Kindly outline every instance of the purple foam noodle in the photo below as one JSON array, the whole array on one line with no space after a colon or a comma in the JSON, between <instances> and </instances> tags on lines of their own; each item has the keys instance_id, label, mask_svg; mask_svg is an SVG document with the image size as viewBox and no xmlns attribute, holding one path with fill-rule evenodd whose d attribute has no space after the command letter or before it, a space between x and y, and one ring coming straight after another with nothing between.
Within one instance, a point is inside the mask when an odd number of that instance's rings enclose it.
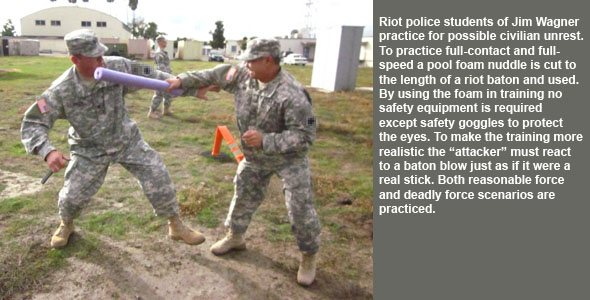
<instances>
[{"instance_id":1,"label":"purple foam noodle","mask_svg":"<svg viewBox=\"0 0 590 300\"><path fill-rule=\"evenodd\" d=\"M125 73L103 68L101 67L97 67L94 73L94 78L97 80L102 80L127 86L163 91L167 91L169 84L168 82L160 80L144 77ZM177 96L182 96L183 90L178 88L171 91L170 94Z\"/></svg>"}]
</instances>

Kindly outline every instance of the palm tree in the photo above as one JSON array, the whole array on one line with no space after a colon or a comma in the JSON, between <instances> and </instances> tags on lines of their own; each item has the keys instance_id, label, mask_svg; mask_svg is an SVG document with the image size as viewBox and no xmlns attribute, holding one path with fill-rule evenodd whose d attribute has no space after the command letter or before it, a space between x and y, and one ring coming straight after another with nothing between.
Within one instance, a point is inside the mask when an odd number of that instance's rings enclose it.
<instances>
[{"instance_id":1,"label":"palm tree","mask_svg":"<svg viewBox=\"0 0 590 300\"><path fill-rule=\"evenodd\" d=\"M129 4L128 4L131 9L135 12L136 9L138 5L138 0L129 0Z\"/></svg>"}]
</instances>

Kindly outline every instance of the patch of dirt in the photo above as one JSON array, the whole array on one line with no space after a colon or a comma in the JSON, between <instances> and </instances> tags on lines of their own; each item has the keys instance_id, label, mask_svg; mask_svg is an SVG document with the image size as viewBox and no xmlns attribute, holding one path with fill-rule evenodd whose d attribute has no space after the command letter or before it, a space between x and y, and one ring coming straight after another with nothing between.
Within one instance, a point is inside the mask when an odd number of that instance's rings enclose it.
<instances>
[{"instance_id":1,"label":"patch of dirt","mask_svg":"<svg viewBox=\"0 0 590 300\"><path fill-rule=\"evenodd\" d=\"M6 73L15 72L21 72L21 70L19 69L0 69L0 75L2 75Z\"/></svg>"},{"instance_id":2,"label":"patch of dirt","mask_svg":"<svg viewBox=\"0 0 590 300\"><path fill-rule=\"evenodd\" d=\"M370 276L360 275L360 280L352 281L322 268L342 258L320 251L316 280L310 287L304 288L295 283L300 254L294 241L270 242L267 236L266 223L259 219L254 219L246 235L248 249L217 257L208 250L212 244L224 236L226 230L221 226L214 229L207 229L186 218L185 223L203 233L208 240L199 246L191 246L168 239L165 225L157 232L147 236L129 232L127 240L114 240L106 236L94 234L101 242L88 255L81 257L75 255L68 258L68 265L43 279L43 285L14 296L17 299L205 299L209 300L224 299L310 299L372 299L372 281ZM3 185L8 187L2 192L13 197L21 193L31 193L41 188L40 179L0 170ZM262 206L262 210L270 208L271 202L283 201L281 181L274 177L268 191L268 197ZM67 247L75 247L91 243L85 231L77 227ZM36 239L47 250L52 232L46 229L33 232L26 239ZM372 258L372 246L361 249L350 248L351 254ZM371 274L372 260L357 268L363 274ZM116 168L107 181L120 180L121 170ZM44 217L44 229L48 223L57 225L56 216ZM94 203L101 202L95 195ZM325 227L322 236L328 233ZM94 210L91 205L86 211ZM286 218L286 208L282 214ZM111 207L117 205L109 203Z\"/></svg>"},{"instance_id":3,"label":"patch of dirt","mask_svg":"<svg viewBox=\"0 0 590 300\"><path fill-rule=\"evenodd\" d=\"M17 196L25 194L30 194L35 193L41 191L42 187L40 183L40 179L31 177L23 174L16 173L8 171L0 170L0 181L5 187L0 193L0 199L17 197Z\"/></svg>"},{"instance_id":4,"label":"patch of dirt","mask_svg":"<svg viewBox=\"0 0 590 300\"><path fill-rule=\"evenodd\" d=\"M203 230L208 239L203 245L191 246L169 240L164 235L156 236L150 241L132 238L126 241L114 241L101 236L101 246L85 258L69 257L70 266L52 275L48 280L54 284L46 285L47 289L40 293L26 295L36 299L237 299L372 299L370 292L355 283L343 281L319 269L317 281L308 288L301 287L296 282L297 262L296 251L290 251L277 258L272 254L267 254L269 243L260 238L261 229L254 228L248 236L248 249L217 257L210 253L209 248L217 239L223 236L223 229ZM69 243L84 243L84 232L72 236Z\"/></svg>"}]
</instances>

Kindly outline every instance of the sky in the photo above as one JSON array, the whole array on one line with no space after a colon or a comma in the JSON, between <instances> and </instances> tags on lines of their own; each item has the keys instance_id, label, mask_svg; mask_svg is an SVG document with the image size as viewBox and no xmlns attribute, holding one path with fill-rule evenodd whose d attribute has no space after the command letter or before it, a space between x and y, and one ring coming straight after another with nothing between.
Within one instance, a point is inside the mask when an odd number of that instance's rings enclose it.
<instances>
[{"instance_id":1,"label":"sky","mask_svg":"<svg viewBox=\"0 0 590 300\"><path fill-rule=\"evenodd\" d=\"M288 1L266 0L212 0L208 1L192 0L138 0L138 7L135 12L135 17L141 17L147 22L155 22L158 26L158 30L167 34L168 39L175 39L181 37L204 41L211 40L211 33L215 28L215 22L219 20L223 21L225 30L224 35L226 39L237 40L247 37L271 37L288 35L292 30L304 28L306 24L306 15L311 14L310 20L317 33L328 26L345 25L364 26L363 36L372 36L372 30L373 4L372 0L292 0ZM133 19L133 12L128 7L128 0L116 0L112 3L102 0L90 0L86 3L80 0L76 4L72 4L67 0L22 0L5 3L0 11L0 25L4 26L9 18L15 26L16 32L20 36L20 19L27 15L46 8L64 6L77 6L89 8L101 11L111 15L126 23ZM307 8L306 2L312 2L311 9Z\"/></svg>"}]
</instances>

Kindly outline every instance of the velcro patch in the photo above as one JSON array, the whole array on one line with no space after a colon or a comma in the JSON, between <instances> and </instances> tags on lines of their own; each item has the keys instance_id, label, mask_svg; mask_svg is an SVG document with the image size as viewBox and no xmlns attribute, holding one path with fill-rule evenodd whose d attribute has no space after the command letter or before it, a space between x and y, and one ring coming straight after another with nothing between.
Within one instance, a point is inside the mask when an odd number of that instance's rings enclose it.
<instances>
[{"instance_id":1,"label":"velcro patch","mask_svg":"<svg viewBox=\"0 0 590 300\"><path fill-rule=\"evenodd\" d=\"M49 111L49 107L46 102L44 98L39 98L41 99L37 100L37 105L41 114L44 114L48 112Z\"/></svg>"},{"instance_id":2,"label":"velcro patch","mask_svg":"<svg viewBox=\"0 0 590 300\"><path fill-rule=\"evenodd\" d=\"M227 74L226 75L226 81L232 81L237 71L238 70L234 67L231 67Z\"/></svg>"}]
</instances>

